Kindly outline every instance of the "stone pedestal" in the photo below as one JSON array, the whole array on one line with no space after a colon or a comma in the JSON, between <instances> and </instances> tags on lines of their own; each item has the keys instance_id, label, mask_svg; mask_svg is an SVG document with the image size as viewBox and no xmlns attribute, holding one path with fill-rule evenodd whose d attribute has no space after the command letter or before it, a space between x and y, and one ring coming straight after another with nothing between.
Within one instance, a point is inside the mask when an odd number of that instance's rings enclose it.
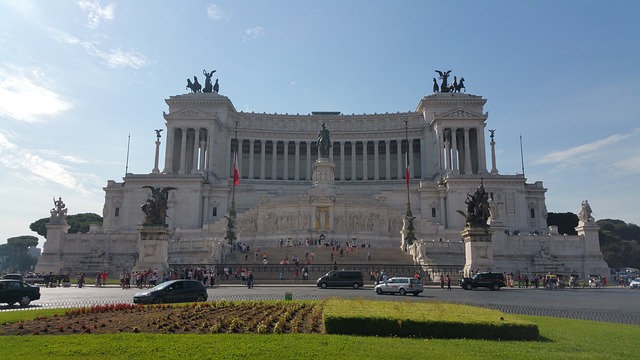
<instances>
[{"instance_id":1,"label":"stone pedestal","mask_svg":"<svg viewBox=\"0 0 640 360\"><path fill-rule=\"evenodd\" d=\"M133 271L145 271L150 269L154 270L157 269L159 275L164 273L169 269L168 260L168 243L171 232L165 225L142 225L139 229L138 259Z\"/></svg>"},{"instance_id":2,"label":"stone pedestal","mask_svg":"<svg viewBox=\"0 0 640 360\"><path fill-rule=\"evenodd\" d=\"M329 158L319 158L313 163L312 186L307 193L313 197L332 197L336 195L335 180L335 165Z\"/></svg>"},{"instance_id":3,"label":"stone pedestal","mask_svg":"<svg viewBox=\"0 0 640 360\"><path fill-rule=\"evenodd\" d=\"M575 228L579 237L583 239L584 249L583 257L584 261L582 262L583 266L582 270L585 276L592 275L601 275L605 276L609 275L609 268L606 262L604 261L599 242L599 225L593 221L579 221L578 226Z\"/></svg>"},{"instance_id":4,"label":"stone pedestal","mask_svg":"<svg viewBox=\"0 0 640 360\"><path fill-rule=\"evenodd\" d=\"M43 246L43 253L39 259L34 271L37 273L47 273L51 272L56 273L60 273L64 265L62 258L62 251L63 247L61 243L63 235L67 233L70 227L65 221L60 224L52 224L50 223L46 225L47 231L47 238Z\"/></svg>"},{"instance_id":5,"label":"stone pedestal","mask_svg":"<svg viewBox=\"0 0 640 360\"><path fill-rule=\"evenodd\" d=\"M493 255L490 227L472 227L466 226L461 233L464 240L465 248L465 264L463 271L465 276L469 276L477 270L481 272L490 271L495 271L495 265Z\"/></svg>"}]
</instances>

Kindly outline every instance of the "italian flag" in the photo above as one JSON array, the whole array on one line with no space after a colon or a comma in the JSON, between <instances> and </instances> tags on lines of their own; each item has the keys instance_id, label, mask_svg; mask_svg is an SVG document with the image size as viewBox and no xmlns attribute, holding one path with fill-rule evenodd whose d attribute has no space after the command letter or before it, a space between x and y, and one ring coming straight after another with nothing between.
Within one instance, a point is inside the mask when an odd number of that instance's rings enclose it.
<instances>
[{"instance_id":1,"label":"italian flag","mask_svg":"<svg viewBox=\"0 0 640 360\"><path fill-rule=\"evenodd\" d=\"M406 158L406 172L405 174L407 188L409 185L409 167L410 163L409 156L409 152L407 149Z\"/></svg>"},{"instance_id":2,"label":"italian flag","mask_svg":"<svg viewBox=\"0 0 640 360\"><path fill-rule=\"evenodd\" d=\"M237 163L237 151L234 155L234 164L233 162L234 171L233 176L234 174L234 186L238 186L240 179Z\"/></svg>"}]
</instances>

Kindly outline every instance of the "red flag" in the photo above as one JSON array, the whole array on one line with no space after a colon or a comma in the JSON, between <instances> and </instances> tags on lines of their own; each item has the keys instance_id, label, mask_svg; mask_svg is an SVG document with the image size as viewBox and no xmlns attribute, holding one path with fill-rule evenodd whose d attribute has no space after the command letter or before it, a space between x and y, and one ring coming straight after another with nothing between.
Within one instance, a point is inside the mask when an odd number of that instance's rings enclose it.
<instances>
[{"instance_id":1,"label":"red flag","mask_svg":"<svg viewBox=\"0 0 640 360\"><path fill-rule=\"evenodd\" d=\"M409 185L409 164L409 154L407 150L406 157L406 171L405 175L406 179L406 184L408 188Z\"/></svg>"},{"instance_id":2,"label":"red flag","mask_svg":"<svg viewBox=\"0 0 640 360\"><path fill-rule=\"evenodd\" d=\"M235 153L234 156L234 186L238 186L240 179L239 173L237 165L237 153Z\"/></svg>"}]
</instances>

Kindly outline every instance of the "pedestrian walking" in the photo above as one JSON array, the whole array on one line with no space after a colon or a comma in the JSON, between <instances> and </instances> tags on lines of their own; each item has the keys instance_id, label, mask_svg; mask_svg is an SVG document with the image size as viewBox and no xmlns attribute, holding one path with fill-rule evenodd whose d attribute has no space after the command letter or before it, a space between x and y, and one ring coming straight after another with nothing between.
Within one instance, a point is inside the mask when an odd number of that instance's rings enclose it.
<instances>
[{"instance_id":1,"label":"pedestrian walking","mask_svg":"<svg viewBox=\"0 0 640 360\"><path fill-rule=\"evenodd\" d=\"M254 276L250 270L248 273L247 281L247 285L248 289L253 289L254 283Z\"/></svg>"}]
</instances>

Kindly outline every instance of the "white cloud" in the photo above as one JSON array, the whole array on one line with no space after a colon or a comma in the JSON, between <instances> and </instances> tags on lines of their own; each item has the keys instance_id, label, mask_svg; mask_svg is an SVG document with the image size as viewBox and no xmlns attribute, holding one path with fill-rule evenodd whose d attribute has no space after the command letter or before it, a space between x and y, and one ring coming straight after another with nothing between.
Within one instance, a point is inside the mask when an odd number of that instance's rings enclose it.
<instances>
[{"instance_id":1,"label":"white cloud","mask_svg":"<svg viewBox=\"0 0 640 360\"><path fill-rule=\"evenodd\" d=\"M120 49L114 49L116 50L111 50L109 54L100 53L98 56L106 60L107 64L111 67L115 68L128 66L133 68L138 69L148 64L149 62L144 55L134 51L124 51Z\"/></svg>"},{"instance_id":2,"label":"white cloud","mask_svg":"<svg viewBox=\"0 0 640 360\"><path fill-rule=\"evenodd\" d=\"M640 133L640 129L636 129L634 132L626 134L615 134L603 139L591 143L585 144L571 148L550 153L534 161L534 164L555 164L567 162L572 162L576 160L591 156L599 152L603 149L609 147L633 136L636 134Z\"/></svg>"},{"instance_id":3,"label":"white cloud","mask_svg":"<svg viewBox=\"0 0 640 360\"><path fill-rule=\"evenodd\" d=\"M624 159L623 159L613 163L613 167L620 171L624 171L626 173L640 173L640 154Z\"/></svg>"},{"instance_id":4,"label":"white cloud","mask_svg":"<svg viewBox=\"0 0 640 360\"><path fill-rule=\"evenodd\" d=\"M150 62L145 56L135 51L125 51L121 49L113 49L107 52L103 51L98 48L98 43L83 41L71 35L64 33L58 33L53 37L59 41L68 44L81 46L91 55L102 59L106 65L112 68L117 68L130 67L136 69L138 69L149 64Z\"/></svg>"},{"instance_id":5,"label":"white cloud","mask_svg":"<svg viewBox=\"0 0 640 360\"><path fill-rule=\"evenodd\" d=\"M225 11L220 7L218 5L212 4L207 6L206 11L207 9L207 16L213 20L216 21L224 20L225 21L229 21L231 17L231 16L230 12Z\"/></svg>"},{"instance_id":6,"label":"white cloud","mask_svg":"<svg viewBox=\"0 0 640 360\"><path fill-rule=\"evenodd\" d=\"M58 184L66 188L86 193L88 191L83 187L83 182L94 176L88 175L84 175L71 171L65 164L54 159L47 159L31 150L21 149L10 141L7 137L0 133L0 164L7 169L3 173L12 175L30 182L39 182L44 183L49 182ZM51 152L41 151L43 155L51 155L56 154L55 150ZM74 157L66 156L62 156L62 158L75 159Z\"/></svg>"},{"instance_id":7,"label":"white cloud","mask_svg":"<svg viewBox=\"0 0 640 360\"><path fill-rule=\"evenodd\" d=\"M83 11L87 12L87 16L88 20L87 25L90 28L94 29L98 27L103 23L112 21L115 17L115 4L109 4L105 7L103 7L96 1L79 1L78 4Z\"/></svg>"},{"instance_id":8,"label":"white cloud","mask_svg":"<svg viewBox=\"0 0 640 360\"><path fill-rule=\"evenodd\" d=\"M245 30L245 35L242 40L258 39L264 37L266 34L263 28L258 26Z\"/></svg>"},{"instance_id":9,"label":"white cloud","mask_svg":"<svg viewBox=\"0 0 640 360\"><path fill-rule=\"evenodd\" d=\"M0 69L0 114L14 119L19 121L30 122L40 121L42 116L51 116L65 111L71 108L71 104L53 91L49 89L49 81L44 74L37 70L33 70L26 75L22 69L11 68L13 69Z\"/></svg>"}]
</instances>

